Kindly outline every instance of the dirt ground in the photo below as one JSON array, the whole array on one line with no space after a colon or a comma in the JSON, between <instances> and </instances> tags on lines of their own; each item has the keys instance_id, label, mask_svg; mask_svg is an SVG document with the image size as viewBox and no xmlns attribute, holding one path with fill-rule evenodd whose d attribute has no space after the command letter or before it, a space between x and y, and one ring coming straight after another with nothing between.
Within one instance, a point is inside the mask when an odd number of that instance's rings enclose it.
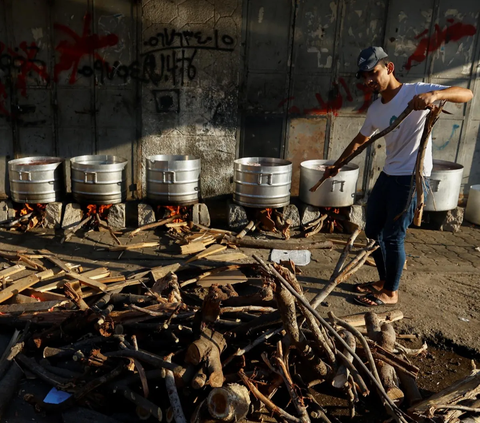
<instances>
[{"instance_id":1,"label":"dirt ground","mask_svg":"<svg viewBox=\"0 0 480 423\"><path fill-rule=\"evenodd\" d=\"M467 373L472 359L476 361L480 358L480 259L480 253L475 248L480 246L480 228L466 223L457 234L419 229L410 229L406 240L407 268L403 275L400 290L400 303L395 307L378 307L378 311L401 309L406 318L394 324L398 333L418 335L418 343L425 341L433 348L429 354L419 359L418 365L424 368L422 386L426 393L436 392ZM106 247L114 244L108 232L94 232L82 233L65 243L61 243L61 231L43 229L24 234L13 231L0 230L0 250L13 250L26 249L30 251L47 248L65 261L80 263L87 269L102 266L108 267L113 272L125 273L143 268L184 261L186 257L172 251L169 240L162 230L152 230L139 233L131 242L160 241L160 247L125 252L119 260L119 253L106 251ZM374 280L378 276L373 266L364 266L348 281L339 285L318 309L321 315L326 317L330 310L338 316L367 312L367 308L353 302L351 288L354 283ZM311 263L301 268L302 274L299 279L309 297L314 296L328 281L343 248L339 244L333 250L312 250ZM294 242L300 243L330 239L347 240L349 235L337 234L318 234L307 241L298 232L293 234ZM2 422L43 421L33 414L26 421L23 413L9 413ZM249 258L255 252L265 259L269 259L269 250L241 249ZM212 226L225 228L225 221L213 219ZM269 235L254 233L253 238L268 239ZM206 261L198 261L195 266L213 265ZM447 355L450 348L455 354ZM374 421L368 419L355 421ZM126 237L121 241L128 242Z\"/></svg>"}]
</instances>

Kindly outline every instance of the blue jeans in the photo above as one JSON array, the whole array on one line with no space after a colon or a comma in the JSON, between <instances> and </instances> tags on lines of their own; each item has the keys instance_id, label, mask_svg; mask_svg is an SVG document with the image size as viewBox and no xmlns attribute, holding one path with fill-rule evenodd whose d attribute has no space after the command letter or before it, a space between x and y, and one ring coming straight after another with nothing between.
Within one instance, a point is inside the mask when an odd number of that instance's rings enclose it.
<instances>
[{"instance_id":1,"label":"blue jeans","mask_svg":"<svg viewBox=\"0 0 480 423\"><path fill-rule=\"evenodd\" d=\"M410 193L411 176L389 176L382 171L368 199L366 214L366 224L365 231L366 237L377 241L380 246L372 255L377 267L380 279L385 281L384 289L391 291L398 291L401 276L406 258L404 246L404 241L407 229L413 220L417 202L415 189L409 208L397 220L393 219L404 210L408 202Z\"/></svg>"}]
</instances>

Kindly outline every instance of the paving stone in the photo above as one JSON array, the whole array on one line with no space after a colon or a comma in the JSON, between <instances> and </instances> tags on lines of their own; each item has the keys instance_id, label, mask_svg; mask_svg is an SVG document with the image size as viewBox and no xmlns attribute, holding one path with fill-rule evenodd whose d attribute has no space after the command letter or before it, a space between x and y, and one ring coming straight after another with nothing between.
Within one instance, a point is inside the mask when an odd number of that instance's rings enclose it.
<instances>
[{"instance_id":1,"label":"paving stone","mask_svg":"<svg viewBox=\"0 0 480 423\"><path fill-rule=\"evenodd\" d=\"M242 206L234 203L228 202L228 227L235 230L238 229L243 229L249 222L245 208Z\"/></svg>"},{"instance_id":2,"label":"paving stone","mask_svg":"<svg viewBox=\"0 0 480 423\"><path fill-rule=\"evenodd\" d=\"M126 226L126 206L124 202L119 204L115 204L109 209L108 214L108 224L111 228L120 229L124 229Z\"/></svg>"},{"instance_id":3,"label":"paving stone","mask_svg":"<svg viewBox=\"0 0 480 423\"><path fill-rule=\"evenodd\" d=\"M138 228L147 224L154 223L156 220L155 216L155 212L152 207L151 205L144 203L139 203L138 206Z\"/></svg>"},{"instance_id":4,"label":"paving stone","mask_svg":"<svg viewBox=\"0 0 480 423\"><path fill-rule=\"evenodd\" d=\"M210 227L211 223L210 215L209 210L206 204L202 203L198 203L193 205L192 210L192 216L191 216L193 223L198 224L205 226Z\"/></svg>"},{"instance_id":5,"label":"paving stone","mask_svg":"<svg viewBox=\"0 0 480 423\"><path fill-rule=\"evenodd\" d=\"M319 208L317 207L305 204L300 205L300 217L301 225L304 226L313 221L319 218L321 214Z\"/></svg>"},{"instance_id":6,"label":"paving stone","mask_svg":"<svg viewBox=\"0 0 480 423\"><path fill-rule=\"evenodd\" d=\"M290 204L286 206L285 206L283 210L283 215L285 220L290 219L292 223L291 226L293 228L297 228L301 225L300 214L298 208L294 204Z\"/></svg>"},{"instance_id":7,"label":"paving stone","mask_svg":"<svg viewBox=\"0 0 480 423\"><path fill-rule=\"evenodd\" d=\"M62 219L63 204L60 202L54 202L46 205L46 210L45 208L46 213L45 215L46 227L55 229L60 228Z\"/></svg>"},{"instance_id":8,"label":"paving stone","mask_svg":"<svg viewBox=\"0 0 480 423\"><path fill-rule=\"evenodd\" d=\"M68 229L72 228L77 225L82 221L83 217L83 212L81 206L77 203L68 203L65 208L62 223L62 229Z\"/></svg>"}]
</instances>

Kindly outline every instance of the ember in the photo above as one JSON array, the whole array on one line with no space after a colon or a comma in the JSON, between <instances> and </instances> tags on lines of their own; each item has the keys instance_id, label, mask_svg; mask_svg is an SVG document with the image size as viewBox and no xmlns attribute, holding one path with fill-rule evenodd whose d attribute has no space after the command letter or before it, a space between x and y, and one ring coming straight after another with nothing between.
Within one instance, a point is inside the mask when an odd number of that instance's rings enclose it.
<instances>
[{"instance_id":1,"label":"ember","mask_svg":"<svg viewBox=\"0 0 480 423\"><path fill-rule=\"evenodd\" d=\"M101 219L109 221L108 220L108 214L109 210L112 206L112 204L104 205L100 205L90 204L86 206L86 210L84 217L94 216L97 214Z\"/></svg>"},{"instance_id":2,"label":"ember","mask_svg":"<svg viewBox=\"0 0 480 423\"><path fill-rule=\"evenodd\" d=\"M344 225L348 214L348 207L338 208L328 207L320 208L320 217L304 226L304 233L305 237L310 237L320 232L329 233L337 232L342 233L345 231Z\"/></svg>"}]
</instances>

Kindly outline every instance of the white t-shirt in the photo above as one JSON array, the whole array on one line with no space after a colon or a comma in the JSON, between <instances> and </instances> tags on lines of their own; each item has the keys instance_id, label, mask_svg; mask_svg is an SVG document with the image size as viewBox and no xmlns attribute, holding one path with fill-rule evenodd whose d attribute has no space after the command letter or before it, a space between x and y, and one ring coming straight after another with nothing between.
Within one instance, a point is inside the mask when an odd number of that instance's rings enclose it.
<instances>
[{"instance_id":1,"label":"white t-shirt","mask_svg":"<svg viewBox=\"0 0 480 423\"><path fill-rule=\"evenodd\" d=\"M399 126L385 136L386 146L386 158L383 170L387 175L412 175L414 172L418 149L424 129L424 125L428 110L412 111ZM360 131L363 136L370 137L375 133L383 130L392 124L395 119L404 111L410 101L415 95L436 90L442 90L449 87L441 85L422 83L404 83L393 99L384 105L380 98L373 102L367 112L366 119ZM433 167L432 156L432 138L430 134L427 144L424 161L424 176L430 176Z\"/></svg>"}]
</instances>

